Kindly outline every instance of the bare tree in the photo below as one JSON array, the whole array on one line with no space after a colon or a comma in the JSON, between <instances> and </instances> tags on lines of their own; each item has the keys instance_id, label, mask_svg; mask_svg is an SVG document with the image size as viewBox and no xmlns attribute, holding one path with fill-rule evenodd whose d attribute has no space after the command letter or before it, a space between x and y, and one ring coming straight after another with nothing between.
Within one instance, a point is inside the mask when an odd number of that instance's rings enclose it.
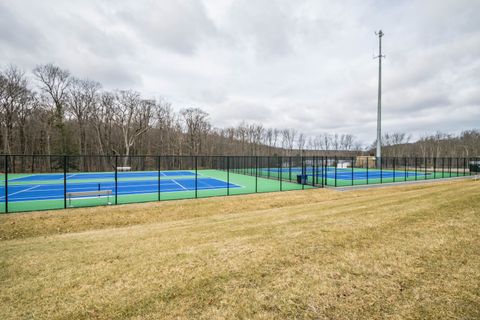
<instances>
[{"instance_id":1,"label":"bare tree","mask_svg":"<svg viewBox=\"0 0 480 320\"><path fill-rule=\"evenodd\" d=\"M12 143L15 124L18 124L19 116L27 111L33 99L33 95L27 87L27 82L23 71L12 65L10 65L4 72L0 73L0 117L3 139L3 148L6 153L12 153Z\"/></svg>"},{"instance_id":2,"label":"bare tree","mask_svg":"<svg viewBox=\"0 0 480 320\"><path fill-rule=\"evenodd\" d=\"M72 78L71 84L68 90L68 94L67 98L68 106L67 111L74 116L75 119L78 126L78 148L79 154L83 154L87 153L87 144L86 133L87 122L92 118L91 114L96 110L95 105L98 101L98 93L101 87L100 83L94 81Z\"/></svg>"},{"instance_id":3,"label":"bare tree","mask_svg":"<svg viewBox=\"0 0 480 320\"><path fill-rule=\"evenodd\" d=\"M47 64L45 65L38 66L34 69L33 73L40 83L40 89L51 101L55 110L54 124L60 131L60 135L62 143L62 152L67 152L67 137L64 124L64 115L67 96L67 90L70 85L71 81L70 73L66 70L64 70L59 67L52 64Z\"/></svg>"},{"instance_id":4,"label":"bare tree","mask_svg":"<svg viewBox=\"0 0 480 320\"><path fill-rule=\"evenodd\" d=\"M187 139L189 151L191 155L199 155L202 151L202 140L206 134L210 131L211 127L210 123L208 121L208 114L200 109L196 108L190 108L182 110L181 114L183 118L186 128Z\"/></svg>"},{"instance_id":5,"label":"bare tree","mask_svg":"<svg viewBox=\"0 0 480 320\"><path fill-rule=\"evenodd\" d=\"M134 91L119 91L115 93L113 117L116 125L120 128L123 144L123 154L125 155L123 165L126 166L128 162L128 158L132 149L139 138L149 130L153 107L154 107L155 103L149 100L142 100L139 93Z\"/></svg>"},{"instance_id":6,"label":"bare tree","mask_svg":"<svg viewBox=\"0 0 480 320\"><path fill-rule=\"evenodd\" d=\"M298 150L300 151L300 155L303 155L303 151L305 147L306 141L307 138L306 138L305 134L301 133L298 135L297 144Z\"/></svg>"}]
</instances>

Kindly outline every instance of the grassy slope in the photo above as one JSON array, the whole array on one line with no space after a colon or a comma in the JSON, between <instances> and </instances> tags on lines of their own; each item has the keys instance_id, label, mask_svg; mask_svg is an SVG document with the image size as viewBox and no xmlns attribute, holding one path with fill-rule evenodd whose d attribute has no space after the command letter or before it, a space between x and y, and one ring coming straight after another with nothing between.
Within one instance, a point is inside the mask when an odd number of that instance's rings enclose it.
<instances>
[{"instance_id":1,"label":"grassy slope","mask_svg":"<svg viewBox=\"0 0 480 320\"><path fill-rule=\"evenodd\" d=\"M480 317L480 183L472 181L450 181L439 183L342 192L327 190L315 190L122 206L0 216L0 313L5 318L99 318L103 319L140 318L383 318L453 318L472 319Z\"/></svg>"}]
</instances>

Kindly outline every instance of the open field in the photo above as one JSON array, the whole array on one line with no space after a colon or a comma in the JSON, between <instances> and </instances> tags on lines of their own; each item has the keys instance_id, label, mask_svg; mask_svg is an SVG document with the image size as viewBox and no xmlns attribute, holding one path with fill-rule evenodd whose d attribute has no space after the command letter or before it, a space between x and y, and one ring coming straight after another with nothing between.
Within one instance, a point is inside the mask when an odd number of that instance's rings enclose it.
<instances>
[{"instance_id":1,"label":"open field","mask_svg":"<svg viewBox=\"0 0 480 320\"><path fill-rule=\"evenodd\" d=\"M5 215L0 215L0 315L5 319L82 319L87 318L110 319L141 319L178 318L201 319L233 318L394 319L480 319L480 182L471 180L455 180L416 185L407 185L345 192L323 189L188 200Z\"/></svg>"}]
</instances>

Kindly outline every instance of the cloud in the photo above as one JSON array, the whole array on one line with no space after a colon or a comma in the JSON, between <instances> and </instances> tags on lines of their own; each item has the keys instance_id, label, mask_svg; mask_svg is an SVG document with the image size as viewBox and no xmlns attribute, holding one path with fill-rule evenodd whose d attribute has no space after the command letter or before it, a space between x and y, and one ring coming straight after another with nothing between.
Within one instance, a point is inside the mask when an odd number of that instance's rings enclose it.
<instances>
[{"instance_id":1,"label":"cloud","mask_svg":"<svg viewBox=\"0 0 480 320\"><path fill-rule=\"evenodd\" d=\"M122 21L127 24L129 29L133 30L138 37L144 39L154 47L167 49L182 54L190 55L194 54L204 41L208 41L208 38L216 33L215 26L206 14L205 8L202 2L198 1L176 0L178 1L138 1L125 6L117 12L118 18Z\"/></svg>"},{"instance_id":2,"label":"cloud","mask_svg":"<svg viewBox=\"0 0 480 320\"><path fill-rule=\"evenodd\" d=\"M417 137L426 132L445 131L455 132L478 126L480 103L480 20L476 17L480 9L480 2L463 0L387 1L264 0L252 1L242 0L142 1L112 0L99 1L21 0L0 3L0 60L30 70L37 64L53 62L79 76L101 81L106 89L136 89L148 97L165 97L177 109L193 106L207 110L215 126L230 126L245 121L257 122L269 127L295 128L309 135L327 131L333 133L354 133L367 144L375 139L377 96L377 60L372 59L379 45L372 31L384 28L383 49L387 56L383 64L383 131L404 131Z\"/></svg>"},{"instance_id":3,"label":"cloud","mask_svg":"<svg viewBox=\"0 0 480 320\"><path fill-rule=\"evenodd\" d=\"M15 9L10 7L6 4L0 3L0 43L3 51L7 49L13 53L18 54L25 50L28 50L30 54L35 53L39 48L44 40L45 40L39 31L35 27L34 25L25 23L18 14Z\"/></svg>"}]
</instances>

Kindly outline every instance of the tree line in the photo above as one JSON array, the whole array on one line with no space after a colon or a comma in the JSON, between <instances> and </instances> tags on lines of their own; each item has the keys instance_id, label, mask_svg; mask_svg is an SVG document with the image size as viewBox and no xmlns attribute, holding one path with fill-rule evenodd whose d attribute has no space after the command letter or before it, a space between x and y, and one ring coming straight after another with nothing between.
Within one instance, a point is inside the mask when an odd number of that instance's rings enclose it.
<instances>
[{"instance_id":1,"label":"tree line","mask_svg":"<svg viewBox=\"0 0 480 320\"><path fill-rule=\"evenodd\" d=\"M121 155L301 155L304 149L317 150L350 150L361 151L361 143L351 134L323 134L316 137L309 137L294 129L265 128L262 124L243 122L236 127L218 128L212 126L208 114L199 108L184 108L178 112L173 109L170 103L162 99L146 99L138 92L131 90L103 90L101 84L95 80L77 78L68 71L51 64L38 66L28 75L13 64L0 71L0 114L1 128L0 151L5 154Z\"/></svg>"},{"instance_id":2,"label":"tree line","mask_svg":"<svg viewBox=\"0 0 480 320\"><path fill-rule=\"evenodd\" d=\"M427 157L432 158L437 157L480 157L480 130L475 129L466 130L458 134L451 134L439 132L432 134L425 134L415 141L411 141L411 136L405 133L387 133L382 136L382 155L392 157L402 157L406 156L413 157ZM370 149L370 153L374 154L374 144Z\"/></svg>"},{"instance_id":3,"label":"tree line","mask_svg":"<svg viewBox=\"0 0 480 320\"><path fill-rule=\"evenodd\" d=\"M14 65L10 65L0 71L0 152L4 154L30 155L34 154L93 155L282 155L286 156L303 155L350 155L372 153L373 148L364 148L360 140L351 134L336 134L324 133L314 136L308 136L295 129L268 128L259 123L243 122L234 127L218 128L211 124L209 114L197 107L188 107L176 112L170 103L163 99L147 99L134 90L104 90L101 84L94 80L75 77L69 71L52 64L38 66L29 74ZM479 130L470 130L457 135L439 133L423 137L413 144L409 135L402 133L385 134L382 140L385 156L439 156L460 155L471 156L480 153Z\"/></svg>"}]
</instances>

